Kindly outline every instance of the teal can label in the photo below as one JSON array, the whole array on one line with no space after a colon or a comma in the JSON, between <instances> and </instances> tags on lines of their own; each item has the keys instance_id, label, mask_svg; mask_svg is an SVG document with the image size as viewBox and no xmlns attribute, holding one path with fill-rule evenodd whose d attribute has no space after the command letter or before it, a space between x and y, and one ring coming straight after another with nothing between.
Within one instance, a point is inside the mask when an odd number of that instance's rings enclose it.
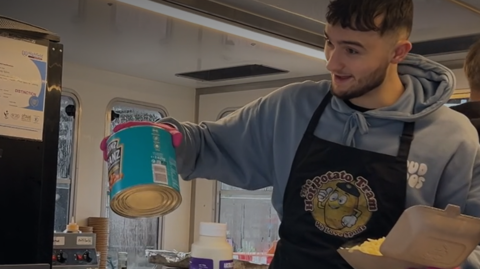
<instances>
[{"instance_id":1,"label":"teal can label","mask_svg":"<svg viewBox=\"0 0 480 269\"><path fill-rule=\"evenodd\" d=\"M140 187L144 188L148 185L157 188L162 186L176 192L180 193L178 174L176 164L176 157L175 148L173 147L171 134L167 131L152 124L139 126L129 127L112 134L107 141L107 153L108 177L110 188L110 196L112 199L116 196L127 190L132 191L136 187Z\"/></svg>"}]
</instances>

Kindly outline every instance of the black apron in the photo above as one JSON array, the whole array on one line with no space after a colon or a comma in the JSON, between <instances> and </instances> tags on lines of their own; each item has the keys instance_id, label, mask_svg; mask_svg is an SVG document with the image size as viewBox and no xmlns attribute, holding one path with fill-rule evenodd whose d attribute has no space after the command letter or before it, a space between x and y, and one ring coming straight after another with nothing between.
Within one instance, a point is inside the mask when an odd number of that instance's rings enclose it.
<instances>
[{"instance_id":1,"label":"black apron","mask_svg":"<svg viewBox=\"0 0 480 269\"><path fill-rule=\"evenodd\" d=\"M369 238L376 239L386 236L404 211L406 198L407 176L407 161L414 130L414 123L405 123L397 156L393 156L367 151L330 142L315 136L314 132L323 112L332 99L330 91L314 113L295 155L289 179L285 190L283 204L283 217L279 230L279 239L270 269L306 269L311 268L334 269L352 269L337 252L338 248L350 243L358 243Z\"/></svg>"}]
</instances>

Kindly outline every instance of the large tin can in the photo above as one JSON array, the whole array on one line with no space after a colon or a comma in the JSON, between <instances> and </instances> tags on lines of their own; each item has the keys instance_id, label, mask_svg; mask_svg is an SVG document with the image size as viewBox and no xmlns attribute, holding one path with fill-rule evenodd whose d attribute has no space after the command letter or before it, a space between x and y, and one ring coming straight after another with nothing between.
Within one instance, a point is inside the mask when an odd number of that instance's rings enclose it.
<instances>
[{"instance_id":1,"label":"large tin can","mask_svg":"<svg viewBox=\"0 0 480 269\"><path fill-rule=\"evenodd\" d=\"M152 124L150 125L141 125L128 127L112 134L107 141L107 153L108 175L110 190L110 208L117 214L123 217L130 218L152 217L163 216L173 211L180 205L182 200L180 192L175 150L172 143L172 135L167 131Z\"/></svg>"}]
</instances>

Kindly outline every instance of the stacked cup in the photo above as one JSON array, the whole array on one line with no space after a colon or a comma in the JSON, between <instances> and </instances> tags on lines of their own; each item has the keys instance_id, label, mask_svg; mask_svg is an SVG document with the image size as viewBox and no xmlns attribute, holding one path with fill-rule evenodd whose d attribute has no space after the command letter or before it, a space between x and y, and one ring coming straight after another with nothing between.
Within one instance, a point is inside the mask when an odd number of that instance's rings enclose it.
<instances>
[{"instance_id":1,"label":"stacked cup","mask_svg":"<svg viewBox=\"0 0 480 269\"><path fill-rule=\"evenodd\" d=\"M106 269L107 262L108 242L108 231L109 225L108 218L98 217L89 217L88 220L88 226L93 228L93 231L96 235L96 251L100 254L99 269Z\"/></svg>"}]
</instances>

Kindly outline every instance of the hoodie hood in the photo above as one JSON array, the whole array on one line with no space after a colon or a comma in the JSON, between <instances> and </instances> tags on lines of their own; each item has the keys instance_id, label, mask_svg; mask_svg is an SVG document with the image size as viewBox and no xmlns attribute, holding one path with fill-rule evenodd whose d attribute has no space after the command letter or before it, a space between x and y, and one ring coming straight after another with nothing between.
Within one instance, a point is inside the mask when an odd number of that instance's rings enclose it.
<instances>
[{"instance_id":1,"label":"hoodie hood","mask_svg":"<svg viewBox=\"0 0 480 269\"><path fill-rule=\"evenodd\" d=\"M435 111L447 103L454 91L456 82L454 74L450 69L440 64L419 55L413 54L409 54L404 61L399 64L398 69L401 80L405 87L405 91L399 100L394 104L390 106L362 113L367 117L397 120L409 122L425 116ZM353 110L349 107L340 99L334 97L334 109L342 113L352 114Z\"/></svg>"},{"instance_id":2,"label":"hoodie hood","mask_svg":"<svg viewBox=\"0 0 480 269\"><path fill-rule=\"evenodd\" d=\"M454 73L446 67L422 56L414 54L409 54L403 62L399 64L398 69L401 80L405 87L404 93L396 103L390 106L361 113L352 109L342 100L334 97L332 100L332 108L338 112L349 115L343 131L343 140L346 145L355 146L354 136L358 131L362 134L368 133L370 127L382 124L387 120L396 120L406 122L411 122L423 117L435 111L447 103L454 91L456 83Z\"/></svg>"}]
</instances>

